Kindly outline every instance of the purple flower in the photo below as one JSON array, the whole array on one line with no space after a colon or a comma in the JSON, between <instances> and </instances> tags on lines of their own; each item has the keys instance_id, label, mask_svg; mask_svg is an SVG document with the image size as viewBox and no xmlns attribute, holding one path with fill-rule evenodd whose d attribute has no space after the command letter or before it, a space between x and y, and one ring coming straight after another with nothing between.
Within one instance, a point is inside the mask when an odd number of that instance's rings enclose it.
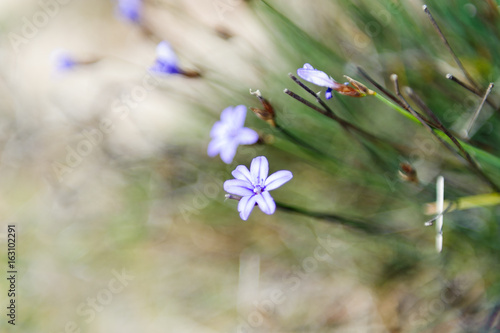
<instances>
[{"instance_id":1,"label":"purple flower","mask_svg":"<svg viewBox=\"0 0 500 333\"><path fill-rule=\"evenodd\" d=\"M135 23L138 23L141 17L142 5L142 0L118 0L117 9L119 15L124 18Z\"/></svg>"},{"instance_id":2,"label":"purple flower","mask_svg":"<svg viewBox=\"0 0 500 333\"><path fill-rule=\"evenodd\" d=\"M79 63L76 61L64 50L59 49L52 52L51 56L53 64L57 72L63 72L71 69Z\"/></svg>"},{"instance_id":3,"label":"purple flower","mask_svg":"<svg viewBox=\"0 0 500 333\"><path fill-rule=\"evenodd\" d=\"M269 166L266 157L260 156L253 159L250 168L250 172L244 165L240 165L231 173L235 178L224 182L224 190L230 193L241 197L238 205L238 209L241 219L247 220L256 203L263 213L270 215L274 213L276 209L276 205L269 191L273 190L281 186L294 177L289 170L281 170L274 173L268 177Z\"/></svg>"},{"instance_id":4,"label":"purple flower","mask_svg":"<svg viewBox=\"0 0 500 333\"><path fill-rule=\"evenodd\" d=\"M258 141L259 135L254 130L244 127L243 128L246 116L246 106L242 105L239 105L235 107L228 107L222 111L220 121L217 121L213 126L210 135L212 139L208 146L207 152L210 157L213 157L219 154L221 158L226 164L230 164L235 156L238 145L243 144L253 144Z\"/></svg>"},{"instance_id":5,"label":"purple flower","mask_svg":"<svg viewBox=\"0 0 500 333\"><path fill-rule=\"evenodd\" d=\"M298 76L307 81L319 86L327 87L325 94L326 99L330 99L332 96L332 91L334 90L343 95L354 97L361 97L365 96L368 90L365 92L361 90L361 86L353 84L354 88L347 84L341 84L337 82L332 78L325 73L314 68L309 63L305 63L303 67L297 70ZM370 90L373 94L375 93ZM366 89L368 88L362 86Z\"/></svg>"},{"instance_id":6,"label":"purple flower","mask_svg":"<svg viewBox=\"0 0 500 333\"><path fill-rule=\"evenodd\" d=\"M314 69L313 66L306 62L303 67L297 70L297 75L303 79L316 85L328 88L325 94L326 99L330 99L332 96L332 90L338 89L341 85L325 73L321 71Z\"/></svg>"},{"instance_id":7,"label":"purple flower","mask_svg":"<svg viewBox=\"0 0 500 333\"><path fill-rule=\"evenodd\" d=\"M155 64L149 69L158 74L178 74L182 72L178 66L178 61L177 57L175 53L168 42L162 40L158 45L156 49L157 54L157 58Z\"/></svg>"}]
</instances>

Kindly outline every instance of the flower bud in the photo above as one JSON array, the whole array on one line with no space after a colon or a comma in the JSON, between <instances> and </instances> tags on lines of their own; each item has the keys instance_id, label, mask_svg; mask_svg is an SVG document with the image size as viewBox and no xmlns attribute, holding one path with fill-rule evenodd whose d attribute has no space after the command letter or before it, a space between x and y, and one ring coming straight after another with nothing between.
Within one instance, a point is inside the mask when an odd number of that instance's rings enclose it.
<instances>
[{"instance_id":1,"label":"flower bud","mask_svg":"<svg viewBox=\"0 0 500 333\"><path fill-rule=\"evenodd\" d=\"M349 82L352 85L361 93L367 95L376 95L376 92L368 88L360 82L353 79L348 76L344 75L344 76Z\"/></svg>"},{"instance_id":2,"label":"flower bud","mask_svg":"<svg viewBox=\"0 0 500 333\"><path fill-rule=\"evenodd\" d=\"M256 108L250 107L251 111L255 113L259 118L265 121L271 125L272 127L276 127L275 118L275 113L273 108L271 104L264 98L262 96L259 90L257 90L253 93L250 89L250 94L254 95L258 98L261 103L263 108Z\"/></svg>"},{"instance_id":3,"label":"flower bud","mask_svg":"<svg viewBox=\"0 0 500 333\"><path fill-rule=\"evenodd\" d=\"M417 184L419 183L416 170L408 163L400 163L400 165L399 176L405 181Z\"/></svg>"}]
</instances>

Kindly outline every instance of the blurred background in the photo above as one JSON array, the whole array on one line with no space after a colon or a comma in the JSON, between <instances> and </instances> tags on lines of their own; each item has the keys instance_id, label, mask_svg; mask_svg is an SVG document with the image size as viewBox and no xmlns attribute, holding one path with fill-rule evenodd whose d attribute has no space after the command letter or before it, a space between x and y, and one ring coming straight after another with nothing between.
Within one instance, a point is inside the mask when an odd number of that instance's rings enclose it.
<instances>
[{"instance_id":1,"label":"blurred background","mask_svg":"<svg viewBox=\"0 0 500 333\"><path fill-rule=\"evenodd\" d=\"M432 216L425 213L426 204L434 202L436 176L444 175L446 200L495 192L463 160L447 150L423 126L408 119L374 96L359 98L337 95L327 102L337 115L379 138L375 141L351 132L282 92L286 88L316 104L311 96L288 77L307 62L343 83L345 74L378 91L357 71L358 66L393 93L390 75L396 72L402 86L411 86L447 127L460 134L482 99L445 77L448 73L467 81L422 9L423 1L376 0L339 1L150 0L125 2L140 9L137 21L119 11L119 2L100 0L2 0L0 4L0 207L2 244L7 244L7 225L16 224L17 306L16 327L11 326L2 312L1 331L15 332L495 332L499 330L500 291L498 206L479 201L469 210L455 210L444 215L444 250L438 254L435 248L435 228L423 226ZM426 2L452 47L483 93L490 82L496 83L500 69L499 8L497 1L433 1ZM246 126L257 130L265 143L240 147L233 162L226 166L219 157L209 158L206 153L212 126L228 105L262 106L248 91L257 89L273 105L279 125L323 153L312 153L247 111ZM272 194L275 199L303 213L280 210L270 216L255 208L248 221L240 220L235 200L225 200L222 184L238 164L249 165L254 156L267 156L271 171L291 170L295 178ZM484 106L469 139L481 166L493 183L500 184L498 94L494 88L488 104ZM168 41L179 58L179 67L195 75L153 75L149 70L156 58L156 45L162 40ZM418 172L418 183L406 181L399 175L400 163L407 163ZM345 215L372 227L362 227L320 214ZM63 49L74 63L60 68L56 51ZM1 278L3 309L7 306L8 281ZM315 92L325 89L308 84Z\"/></svg>"}]
</instances>

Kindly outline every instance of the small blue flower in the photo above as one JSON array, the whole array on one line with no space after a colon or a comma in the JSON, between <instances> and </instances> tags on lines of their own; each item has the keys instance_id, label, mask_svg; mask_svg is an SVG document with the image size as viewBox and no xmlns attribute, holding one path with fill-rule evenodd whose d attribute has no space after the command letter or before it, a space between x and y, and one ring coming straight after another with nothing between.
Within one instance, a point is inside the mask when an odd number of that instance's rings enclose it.
<instances>
[{"instance_id":1,"label":"small blue flower","mask_svg":"<svg viewBox=\"0 0 500 333\"><path fill-rule=\"evenodd\" d=\"M293 174L287 170L280 170L268 176L269 167L267 157L260 156L253 159L250 168L250 172L245 165L240 165L231 173L235 178L224 182L224 190L229 193L234 195L241 196L238 206L238 210L242 220L247 220L255 205L258 205L262 212L269 215L273 214L276 209L276 204L269 192L281 186L293 178Z\"/></svg>"},{"instance_id":2,"label":"small blue flower","mask_svg":"<svg viewBox=\"0 0 500 333\"><path fill-rule=\"evenodd\" d=\"M142 0L118 0L117 9L119 16L128 20L135 23L139 22L141 18L142 6Z\"/></svg>"},{"instance_id":3,"label":"small blue flower","mask_svg":"<svg viewBox=\"0 0 500 333\"><path fill-rule=\"evenodd\" d=\"M354 87L350 87L348 83L342 84L339 83L322 71L316 70L313 66L306 62L303 67L297 70L298 76L307 81L319 86L327 87L325 94L326 99L332 98L332 91L334 90L339 93L343 95L354 97L361 97L366 96L366 94L374 95L375 93L362 85L358 82L349 78Z\"/></svg>"},{"instance_id":4,"label":"small blue flower","mask_svg":"<svg viewBox=\"0 0 500 333\"><path fill-rule=\"evenodd\" d=\"M219 154L223 162L230 164L235 156L237 148L240 144L253 144L257 142L259 137L258 133L249 128L244 127L243 128L246 116L246 106L242 105L239 105L235 107L229 107L223 110L221 114L221 120L216 122L213 126L210 135L212 139L208 146L207 152L210 157L213 157Z\"/></svg>"},{"instance_id":5,"label":"small blue flower","mask_svg":"<svg viewBox=\"0 0 500 333\"><path fill-rule=\"evenodd\" d=\"M325 94L326 99L330 99L332 96L332 90L339 87L341 85L321 70L316 70L313 66L306 62L303 67L297 70L297 75L303 79L316 85L328 88Z\"/></svg>"},{"instance_id":6,"label":"small blue flower","mask_svg":"<svg viewBox=\"0 0 500 333\"><path fill-rule=\"evenodd\" d=\"M64 72L70 70L75 67L79 63L73 59L69 54L67 51L59 49L52 52L51 57L54 67L55 68L57 72Z\"/></svg>"},{"instance_id":7,"label":"small blue flower","mask_svg":"<svg viewBox=\"0 0 500 333\"><path fill-rule=\"evenodd\" d=\"M178 61L177 57L175 53L168 42L164 41L161 41L156 48L157 58L154 65L149 70L158 74L178 74L183 73L178 66Z\"/></svg>"}]
</instances>

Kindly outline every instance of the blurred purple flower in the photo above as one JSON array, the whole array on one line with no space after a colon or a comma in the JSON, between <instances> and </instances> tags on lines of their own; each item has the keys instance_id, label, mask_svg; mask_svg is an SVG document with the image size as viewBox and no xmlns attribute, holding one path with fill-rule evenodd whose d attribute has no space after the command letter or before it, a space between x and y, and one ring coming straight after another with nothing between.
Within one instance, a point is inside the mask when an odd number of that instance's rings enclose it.
<instances>
[{"instance_id":1,"label":"blurred purple flower","mask_svg":"<svg viewBox=\"0 0 500 333\"><path fill-rule=\"evenodd\" d=\"M54 67L55 68L57 72L63 72L71 69L75 67L78 63L78 62L73 59L69 54L67 51L59 49L52 52L51 57Z\"/></svg>"},{"instance_id":2,"label":"blurred purple flower","mask_svg":"<svg viewBox=\"0 0 500 333\"><path fill-rule=\"evenodd\" d=\"M235 178L224 182L224 190L231 194L242 196L237 206L242 220L247 220L255 205L258 205L262 212L269 215L274 213L276 209L276 204L269 192L281 186L293 178L293 174L287 170L280 170L268 176L269 167L267 157L260 156L253 159L250 168L250 172L245 165L240 165L231 173Z\"/></svg>"},{"instance_id":3,"label":"blurred purple flower","mask_svg":"<svg viewBox=\"0 0 500 333\"><path fill-rule=\"evenodd\" d=\"M365 86L358 82L349 78L348 78L351 83L353 87L349 86L349 83L341 84L337 82L332 78L325 73L314 68L307 62L303 67L297 70L298 76L307 81L319 86L327 87L325 94L326 99L332 98L332 91L334 90L339 93L343 95L354 97L362 97L368 95L366 94L373 95L376 93L365 87Z\"/></svg>"},{"instance_id":4,"label":"blurred purple flower","mask_svg":"<svg viewBox=\"0 0 500 333\"><path fill-rule=\"evenodd\" d=\"M157 57L155 64L149 70L158 74L178 74L183 73L178 66L178 61L177 57L175 53L168 42L163 41L158 44L156 49Z\"/></svg>"},{"instance_id":5,"label":"blurred purple flower","mask_svg":"<svg viewBox=\"0 0 500 333\"><path fill-rule=\"evenodd\" d=\"M338 89L341 85L325 73L321 71L314 69L309 63L305 63L303 67L297 70L297 75L303 79L316 85L328 88L325 93L326 100L332 98L332 90Z\"/></svg>"},{"instance_id":6,"label":"blurred purple flower","mask_svg":"<svg viewBox=\"0 0 500 333\"><path fill-rule=\"evenodd\" d=\"M118 0L117 9L119 15L124 18L130 21L137 23L140 21L142 8L142 0Z\"/></svg>"},{"instance_id":7,"label":"blurred purple flower","mask_svg":"<svg viewBox=\"0 0 500 333\"><path fill-rule=\"evenodd\" d=\"M242 105L239 105L235 107L230 106L222 111L220 121L218 121L214 124L210 133L211 141L208 146L207 152L210 157L213 157L219 154L223 162L230 164L235 156L238 145L243 144L253 144L258 141L259 135L254 130L244 127L243 128L246 116L246 106Z\"/></svg>"}]
</instances>

